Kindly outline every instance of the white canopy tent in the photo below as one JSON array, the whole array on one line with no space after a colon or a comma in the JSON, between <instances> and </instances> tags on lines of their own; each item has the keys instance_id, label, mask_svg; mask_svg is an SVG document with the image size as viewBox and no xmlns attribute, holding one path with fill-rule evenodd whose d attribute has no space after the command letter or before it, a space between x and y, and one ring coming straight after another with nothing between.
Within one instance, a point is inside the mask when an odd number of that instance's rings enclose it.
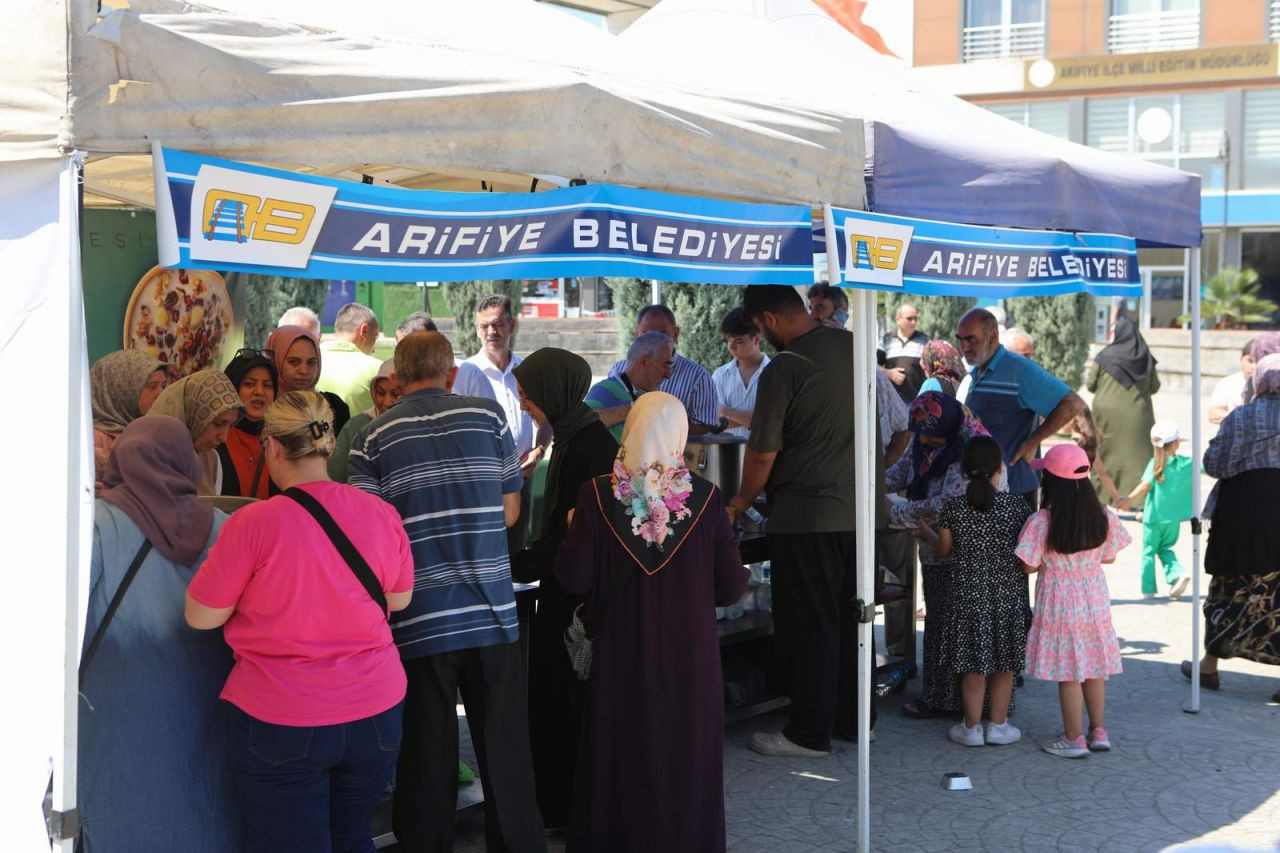
<instances>
[{"instance_id":1,"label":"white canopy tent","mask_svg":"<svg viewBox=\"0 0 1280 853\"><path fill-rule=\"evenodd\" d=\"M530 175L554 184L574 178L732 198L865 208L863 126L855 112L825 107L820 93L760 85L756 76L712 75L652 82L655 70L673 64L673 49L636 51L570 18L519 0L479 0L426 6L397 0L315 9L296 0L271 5L271 14L300 21L266 20L248 0L221 0L221 10L164 0L140 0L97 19L91 0L21 0L9 18L25 24L1 37L6 96L0 110L0 251L15 285L6 290L0 349L7 398L46 399L43 376L66 375L68 393L41 411L55 448L53 454L19 454L10 474L24 489L8 491L2 508L13 529L41 532L18 542L18 564L34 567L6 606L2 639L7 650L32 649L19 673L32 698L17 709L24 751L5 773L2 824L17 848L29 849L42 830L32 809L32 782L55 753L54 810L74 807L75 675L92 509L85 356L77 243L77 161L85 156L84 201L149 202L151 177L146 154L152 141L204 153L347 176L376 175L420 187L524 189ZM871 425L872 376L865 352L856 369L861 419ZM866 847L867 767L863 749L859 824ZM862 440L859 488L868 492L871 442ZM1133 179L1136 187L1168 187L1167 169ZM872 297L859 298L862 335L874 320ZM29 444L29 424L7 436L11 448ZM744 65L776 66L767 51ZM869 601L869 574L859 595ZM40 363L39 378L22 367ZM858 529L871 530L867 512Z\"/></svg>"}]
</instances>

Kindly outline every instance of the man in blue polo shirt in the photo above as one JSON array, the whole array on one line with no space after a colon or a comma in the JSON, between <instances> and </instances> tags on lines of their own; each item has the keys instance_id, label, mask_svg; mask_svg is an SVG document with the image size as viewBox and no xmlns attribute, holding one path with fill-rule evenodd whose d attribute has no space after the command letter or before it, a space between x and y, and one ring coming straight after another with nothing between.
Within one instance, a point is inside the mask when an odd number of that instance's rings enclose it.
<instances>
[{"instance_id":1,"label":"man in blue polo shirt","mask_svg":"<svg viewBox=\"0 0 1280 853\"><path fill-rule=\"evenodd\" d=\"M523 663L518 647L519 631L509 563L506 530L518 519L523 481L517 449L502 407L493 399L458 396L449 392L457 372L449 340L436 332L416 332L401 339L395 350L396 375L404 392L397 404L370 423L353 443L349 457L349 484L384 499L399 512L410 540L415 566L414 603L394 616L391 625L408 681L393 804L393 829L405 853L451 850L457 791L457 694L461 694L486 791L487 837L503 839L508 851L545 851L545 837L534 794Z\"/></svg>"},{"instance_id":2,"label":"man in blue polo shirt","mask_svg":"<svg viewBox=\"0 0 1280 853\"><path fill-rule=\"evenodd\" d=\"M970 371L971 383L966 403L1002 447L1008 471L1008 492L1026 496L1034 510L1039 480L1027 462L1037 457L1040 443L1068 424L1085 405L1082 399L1065 384L1031 360L1008 350L998 342L998 321L989 311L977 307L964 314L957 327L957 338L966 361L977 366Z\"/></svg>"}]
</instances>

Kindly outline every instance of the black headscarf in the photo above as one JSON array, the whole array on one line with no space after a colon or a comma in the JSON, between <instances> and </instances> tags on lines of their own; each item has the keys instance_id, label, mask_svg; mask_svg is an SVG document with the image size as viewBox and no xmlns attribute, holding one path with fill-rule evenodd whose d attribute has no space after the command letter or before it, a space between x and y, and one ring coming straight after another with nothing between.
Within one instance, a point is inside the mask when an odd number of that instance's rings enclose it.
<instances>
[{"instance_id":1,"label":"black headscarf","mask_svg":"<svg viewBox=\"0 0 1280 853\"><path fill-rule=\"evenodd\" d=\"M238 394L241 381L250 370L256 367L265 367L269 371L277 398L281 392L278 371L273 360L265 355L265 351L255 351L241 350L227 365L224 370ZM253 421L247 417L246 411L242 409L242 415L234 426L254 435L260 435L265 421Z\"/></svg>"},{"instance_id":2,"label":"black headscarf","mask_svg":"<svg viewBox=\"0 0 1280 853\"><path fill-rule=\"evenodd\" d=\"M1131 387L1145 378L1154 370L1156 362L1132 318L1126 314L1121 314L1116 321L1112 342L1101 351L1096 358L1097 364L1125 388Z\"/></svg>"},{"instance_id":3,"label":"black headscarf","mask_svg":"<svg viewBox=\"0 0 1280 853\"><path fill-rule=\"evenodd\" d=\"M575 353L557 348L541 348L527 357L512 370L524 393L546 416L552 428L556 446L549 465L544 502L548 514L554 512L562 479L562 471L568 448L574 436L593 422L598 422L598 414L583 401L591 385L591 369L585 359Z\"/></svg>"}]
</instances>

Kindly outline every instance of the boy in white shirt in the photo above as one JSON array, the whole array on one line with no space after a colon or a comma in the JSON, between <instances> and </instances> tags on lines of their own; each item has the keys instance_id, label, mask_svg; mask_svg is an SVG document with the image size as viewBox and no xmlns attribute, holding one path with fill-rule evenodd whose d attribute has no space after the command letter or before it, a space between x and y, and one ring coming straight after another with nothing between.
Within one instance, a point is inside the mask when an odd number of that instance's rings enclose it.
<instances>
[{"instance_id":1,"label":"boy in white shirt","mask_svg":"<svg viewBox=\"0 0 1280 853\"><path fill-rule=\"evenodd\" d=\"M749 427L755 403L758 380L769 359L760 349L761 336L757 328L747 320L740 307L735 307L726 314L721 323L720 330L733 359L716 369L712 376L719 403L718 417L727 418L731 426L722 434L746 439L749 435Z\"/></svg>"}]
</instances>

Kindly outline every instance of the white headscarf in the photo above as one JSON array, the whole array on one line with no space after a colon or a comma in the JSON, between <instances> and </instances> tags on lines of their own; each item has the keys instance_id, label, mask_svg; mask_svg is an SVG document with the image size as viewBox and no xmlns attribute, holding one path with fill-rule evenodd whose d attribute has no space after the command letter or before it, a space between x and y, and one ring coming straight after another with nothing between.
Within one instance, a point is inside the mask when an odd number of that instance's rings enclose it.
<instances>
[{"instance_id":1,"label":"white headscarf","mask_svg":"<svg viewBox=\"0 0 1280 853\"><path fill-rule=\"evenodd\" d=\"M626 419L617 458L632 476L654 463L683 468L683 456L688 434L688 418L686 409L677 397L665 392L654 391L643 394L634 402Z\"/></svg>"}]
</instances>

